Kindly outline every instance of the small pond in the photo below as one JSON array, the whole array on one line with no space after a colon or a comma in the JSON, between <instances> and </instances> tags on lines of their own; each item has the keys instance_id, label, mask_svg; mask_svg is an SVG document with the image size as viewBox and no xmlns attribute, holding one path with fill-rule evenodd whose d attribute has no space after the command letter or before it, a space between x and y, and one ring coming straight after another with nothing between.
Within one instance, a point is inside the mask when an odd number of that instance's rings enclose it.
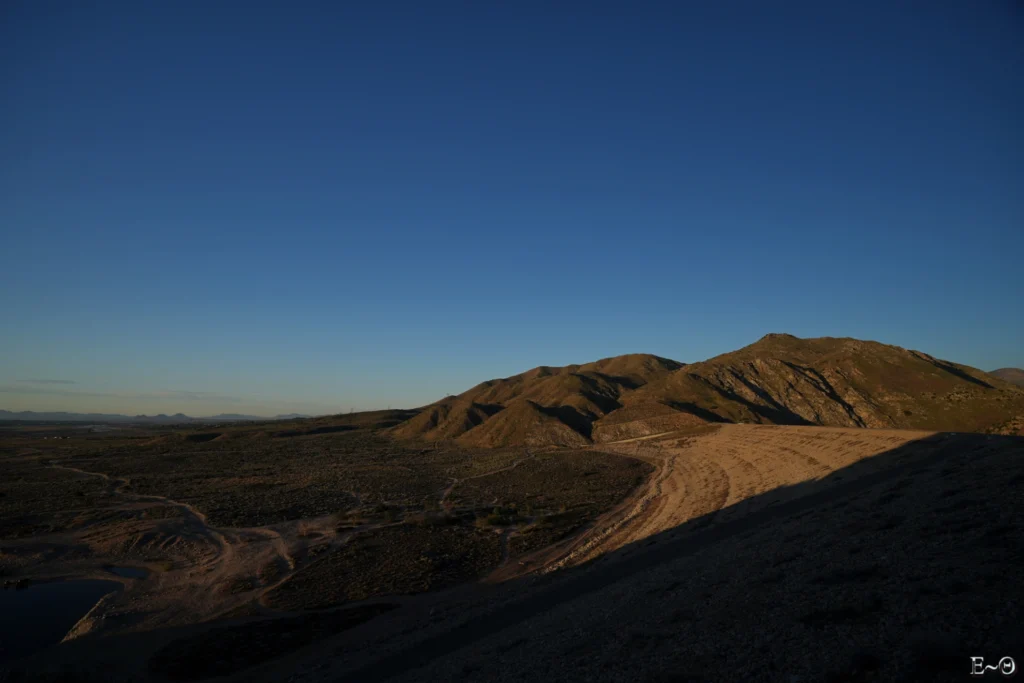
<instances>
[{"instance_id":1,"label":"small pond","mask_svg":"<svg viewBox=\"0 0 1024 683\"><path fill-rule=\"evenodd\" d=\"M72 580L55 582L33 583L24 589L7 588L0 591L0 662L26 655L48 646L59 643L70 629L105 595L120 589L121 585L115 581L93 580Z\"/></svg>"}]
</instances>

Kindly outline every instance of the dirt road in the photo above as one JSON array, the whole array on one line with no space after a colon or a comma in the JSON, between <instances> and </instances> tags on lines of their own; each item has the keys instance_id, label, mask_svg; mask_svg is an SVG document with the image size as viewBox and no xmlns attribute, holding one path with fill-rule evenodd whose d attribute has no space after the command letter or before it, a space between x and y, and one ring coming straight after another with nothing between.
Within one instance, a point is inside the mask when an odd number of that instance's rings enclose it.
<instances>
[{"instance_id":1,"label":"dirt road","mask_svg":"<svg viewBox=\"0 0 1024 683\"><path fill-rule=\"evenodd\" d=\"M547 565L548 571L578 564L675 527L685 522L730 508L724 517L729 518L750 512L749 508L732 507L745 500L768 491L779 490L775 502L786 500L785 487L820 478L851 464L932 434L924 431L774 426L727 424L710 434L675 439L662 435L599 445L598 449L640 458L659 467L644 489L636 495L627 508L614 511L603 519L583 538L578 539L565 554Z\"/></svg>"}]
</instances>

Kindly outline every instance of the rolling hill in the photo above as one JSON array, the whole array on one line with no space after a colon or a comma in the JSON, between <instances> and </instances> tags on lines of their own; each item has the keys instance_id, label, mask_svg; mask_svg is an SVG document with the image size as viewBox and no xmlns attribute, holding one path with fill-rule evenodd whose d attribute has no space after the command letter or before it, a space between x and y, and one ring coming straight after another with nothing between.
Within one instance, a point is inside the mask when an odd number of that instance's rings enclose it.
<instances>
[{"instance_id":1,"label":"rolling hill","mask_svg":"<svg viewBox=\"0 0 1024 683\"><path fill-rule=\"evenodd\" d=\"M697 363L685 364L648 354L633 354L562 367L542 366L511 377L486 381L459 395L440 400L393 430L395 437L430 441L452 439L469 446L572 446L634 438L712 422L721 422L1020 433L1024 428L1024 389L991 374L896 346L847 338L802 339L788 334L769 334L747 347Z\"/></svg>"},{"instance_id":2,"label":"rolling hill","mask_svg":"<svg viewBox=\"0 0 1024 683\"><path fill-rule=\"evenodd\" d=\"M426 407L420 414L396 428L393 433L396 437L432 440L455 439L468 446L492 447L514 445L543 445L577 446L591 442L593 426L603 418L622 408L621 398L628 394L683 367L677 362L647 354L633 354L605 359L586 364L561 367L542 366L511 377L486 381L457 396L450 397Z\"/></svg>"},{"instance_id":3,"label":"rolling hill","mask_svg":"<svg viewBox=\"0 0 1024 683\"><path fill-rule=\"evenodd\" d=\"M1020 386L1024 386L1024 369L1016 368L1000 368L989 373L989 374L1016 385Z\"/></svg>"}]
</instances>

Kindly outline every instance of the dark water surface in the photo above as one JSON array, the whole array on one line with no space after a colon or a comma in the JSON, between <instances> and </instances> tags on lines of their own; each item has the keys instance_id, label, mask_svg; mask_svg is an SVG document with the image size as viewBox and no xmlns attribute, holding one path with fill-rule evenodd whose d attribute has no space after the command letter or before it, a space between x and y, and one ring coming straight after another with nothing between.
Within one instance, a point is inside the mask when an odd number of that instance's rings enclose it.
<instances>
[{"instance_id":1,"label":"dark water surface","mask_svg":"<svg viewBox=\"0 0 1024 683\"><path fill-rule=\"evenodd\" d=\"M69 630L105 595L120 589L120 584L114 581L92 580L74 580L31 584L28 588L18 590L11 588L0 590L0 662L8 661L60 642Z\"/></svg>"}]
</instances>

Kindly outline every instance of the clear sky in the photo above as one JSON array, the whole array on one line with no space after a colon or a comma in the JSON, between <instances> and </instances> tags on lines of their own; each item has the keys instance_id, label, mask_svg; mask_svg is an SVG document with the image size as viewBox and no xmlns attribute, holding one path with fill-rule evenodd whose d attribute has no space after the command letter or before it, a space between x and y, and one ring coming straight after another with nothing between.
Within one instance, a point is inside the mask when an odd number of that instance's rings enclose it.
<instances>
[{"instance_id":1,"label":"clear sky","mask_svg":"<svg viewBox=\"0 0 1024 683\"><path fill-rule=\"evenodd\" d=\"M0 408L141 413L324 412L420 404L541 364L558 365L639 351L692 362L751 343L767 332L860 337L905 346L985 369L1024 364L1024 10L1013 1L733 2L113 2L90 3L11 0L0 12Z\"/></svg>"}]
</instances>

